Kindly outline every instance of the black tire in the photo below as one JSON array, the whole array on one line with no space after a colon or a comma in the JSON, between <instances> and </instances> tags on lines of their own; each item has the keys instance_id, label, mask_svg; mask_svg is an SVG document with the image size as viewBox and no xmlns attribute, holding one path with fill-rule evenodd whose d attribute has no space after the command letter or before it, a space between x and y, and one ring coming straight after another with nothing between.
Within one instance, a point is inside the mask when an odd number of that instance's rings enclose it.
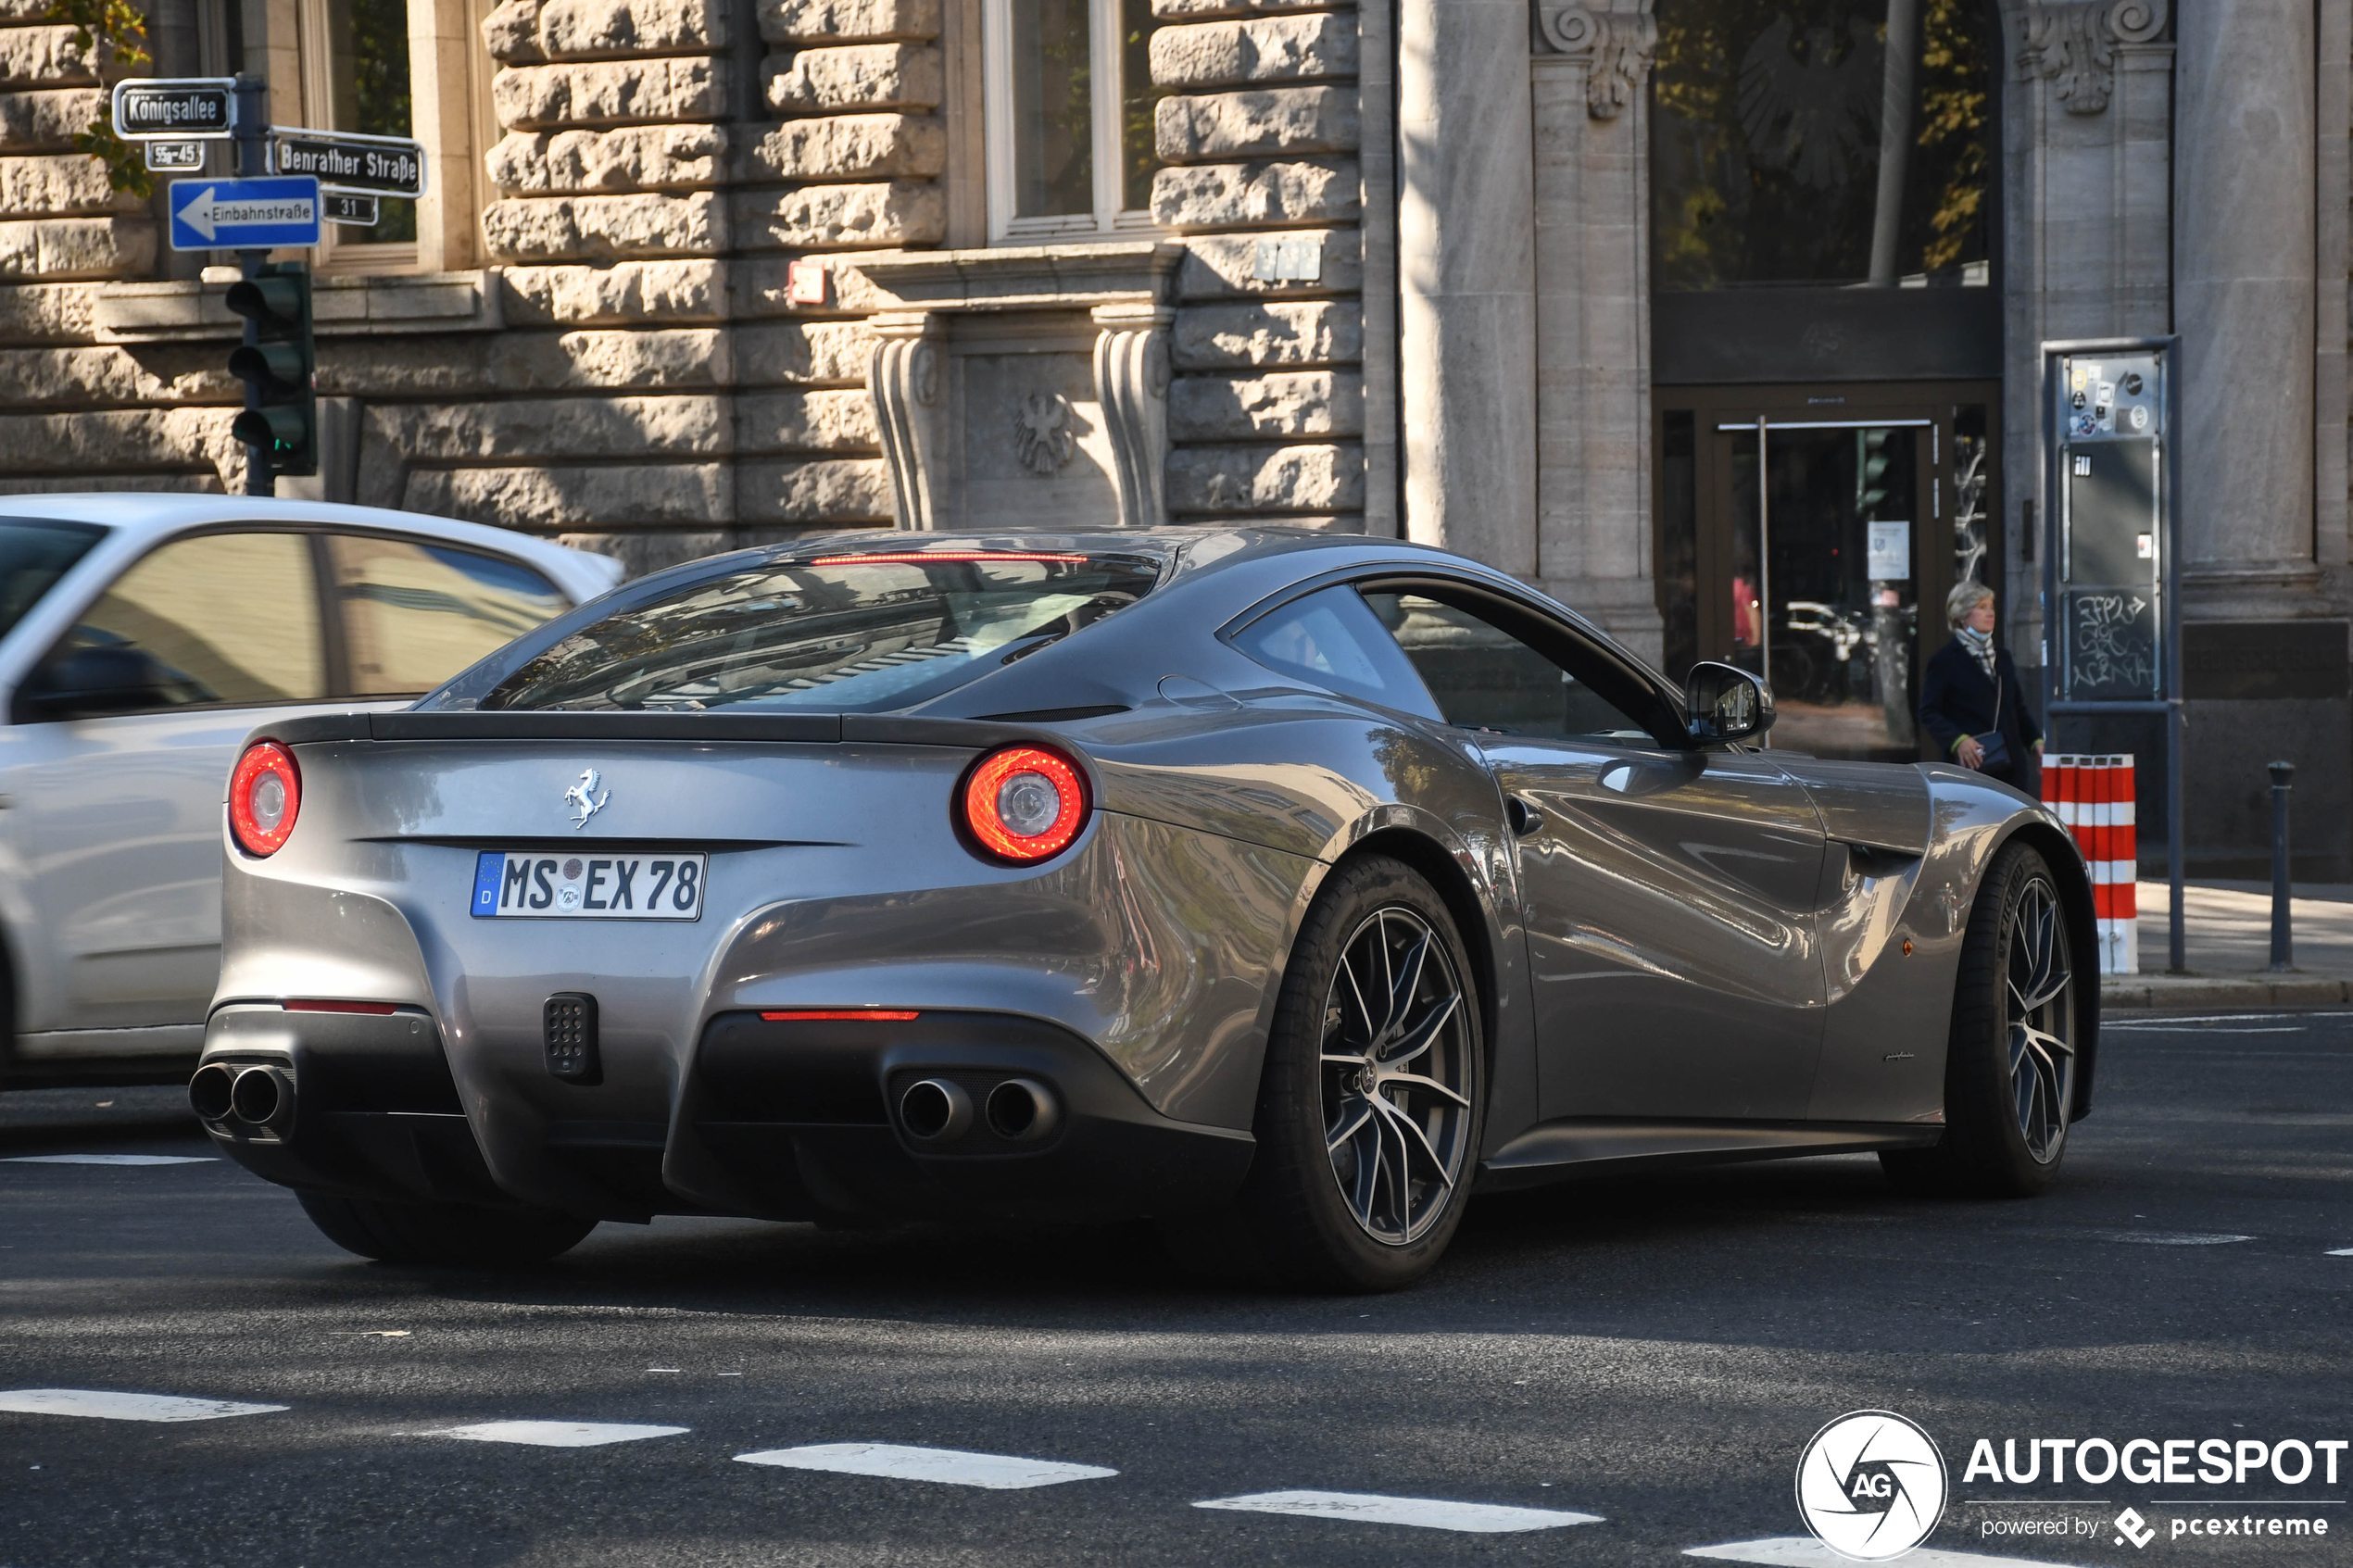
<instances>
[{"instance_id":1,"label":"black tire","mask_svg":"<svg viewBox=\"0 0 2353 1568\"><path fill-rule=\"evenodd\" d=\"M593 1229L597 1221L566 1215L509 1212L467 1205L398 1202L350 1198L313 1191L296 1194L307 1214L330 1241L360 1256L389 1263L489 1267L528 1265L546 1261L573 1248Z\"/></svg>"},{"instance_id":2,"label":"black tire","mask_svg":"<svg viewBox=\"0 0 2353 1568\"><path fill-rule=\"evenodd\" d=\"M1997 852L1972 906L1961 956L1947 1051L1944 1135L1932 1149L1881 1152L1882 1168L1900 1189L1920 1195L2021 1198L2047 1191L2059 1178L2075 1088L2075 990L2083 978L2078 974L2057 876L2032 845L2014 840Z\"/></svg>"},{"instance_id":3,"label":"black tire","mask_svg":"<svg viewBox=\"0 0 2353 1568\"><path fill-rule=\"evenodd\" d=\"M1452 1240L1466 1207L1483 1117L1485 1074L1480 1012L1473 972L1445 904L1425 879L1397 860L1371 855L1337 869L1320 889L1297 938L1274 1013L1255 1122L1256 1155L1241 1193L1227 1210L1202 1220L1164 1222L1164 1232L1181 1259L1216 1272L1242 1271L1267 1284L1339 1293L1401 1288L1429 1270ZM1389 963L1394 1000L1357 1005L1344 989L1357 968L1369 971L1378 958ZM1406 970L1417 944L1425 968ZM1397 1076L1416 1064L1411 1083Z\"/></svg>"}]
</instances>

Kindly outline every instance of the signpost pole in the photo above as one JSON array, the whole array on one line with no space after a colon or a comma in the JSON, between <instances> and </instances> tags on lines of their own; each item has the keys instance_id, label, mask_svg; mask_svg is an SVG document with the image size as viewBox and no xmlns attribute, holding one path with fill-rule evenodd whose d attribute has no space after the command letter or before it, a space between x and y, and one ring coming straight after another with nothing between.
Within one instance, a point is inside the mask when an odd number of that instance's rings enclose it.
<instances>
[{"instance_id":1,"label":"signpost pole","mask_svg":"<svg viewBox=\"0 0 2353 1568\"><path fill-rule=\"evenodd\" d=\"M234 80L232 122L238 177L252 178L267 175L267 89L265 78L250 72L239 72ZM274 476L266 449L248 445L245 493L250 495L274 495ZM268 253L264 248L243 248L237 254L242 277L249 281L258 277ZM258 345L258 323L250 318L245 322L243 341L245 345ZM259 409L259 386L248 382L245 392L245 409Z\"/></svg>"}]
</instances>

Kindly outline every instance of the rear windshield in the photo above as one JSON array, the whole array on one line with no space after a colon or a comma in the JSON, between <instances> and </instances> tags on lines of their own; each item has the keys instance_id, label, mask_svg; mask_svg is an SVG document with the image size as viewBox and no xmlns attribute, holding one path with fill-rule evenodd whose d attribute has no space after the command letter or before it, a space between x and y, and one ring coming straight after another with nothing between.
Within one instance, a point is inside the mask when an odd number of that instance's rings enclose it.
<instances>
[{"instance_id":1,"label":"rear windshield","mask_svg":"<svg viewBox=\"0 0 2353 1568\"><path fill-rule=\"evenodd\" d=\"M814 558L769 564L680 586L673 594L615 611L570 633L497 683L478 702L482 709L868 712L907 708L958 687L1133 604L1158 581L1159 563L1143 557L1050 554L912 552Z\"/></svg>"},{"instance_id":2,"label":"rear windshield","mask_svg":"<svg viewBox=\"0 0 2353 1568\"><path fill-rule=\"evenodd\" d=\"M0 522L0 636L11 630L50 588L95 545L106 531L96 526L59 521L9 520Z\"/></svg>"}]
</instances>

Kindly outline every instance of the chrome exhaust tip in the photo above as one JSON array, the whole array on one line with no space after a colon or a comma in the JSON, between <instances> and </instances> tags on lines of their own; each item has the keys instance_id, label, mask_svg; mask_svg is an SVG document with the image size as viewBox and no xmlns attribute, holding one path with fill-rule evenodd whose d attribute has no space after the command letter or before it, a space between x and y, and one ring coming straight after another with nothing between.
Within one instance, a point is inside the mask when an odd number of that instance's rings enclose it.
<instances>
[{"instance_id":1,"label":"chrome exhaust tip","mask_svg":"<svg viewBox=\"0 0 2353 1568\"><path fill-rule=\"evenodd\" d=\"M236 1072L230 1092L230 1109L239 1121L258 1127L275 1128L285 1120L292 1105L292 1086L280 1070L254 1065Z\"/></svg>"},{"instance_id":2,"label":"chrome exhaust tip","mask_svg":"<svg viewBox=\"0 0 2353 1568\"><path fill-rule=\"evenodd\" d=\"M953 1141L971 1127L974 1109L969 1096L959 1085L946 1079L925 1078L909 1086L902 1095L898 1108L901 1126L911 1137L926 1144Z\"/></svg>"},{"instance_id":3,"label":"chrome exhaust tip","mask_svg":"<svg viewBox=\"0 0 2353 1568\"><path fill-rule=\"evenodd\" d=\"M985 1103L985 1114L990 1129L1002 1138L1015 1143L1035 1143L1051 1136L1059 1124L1060 1110L1056 1096L1043 1084L1032 1079L1017 1078L1003 1081L991 1089Z\"/></svg>"},{"instance_id":4,"label":"chrome exhaust tip","mask_svg":"<svg viewBox=\"0 0 2353 1568\"><path fill-rule=\"evenodd\" d=\"M231 1114L235 1073L218 1062L200 1067L189 1082L187 1093L192 1110L202 1120L209 1123L222 1121Z\"/></svg>"}]
</instances>

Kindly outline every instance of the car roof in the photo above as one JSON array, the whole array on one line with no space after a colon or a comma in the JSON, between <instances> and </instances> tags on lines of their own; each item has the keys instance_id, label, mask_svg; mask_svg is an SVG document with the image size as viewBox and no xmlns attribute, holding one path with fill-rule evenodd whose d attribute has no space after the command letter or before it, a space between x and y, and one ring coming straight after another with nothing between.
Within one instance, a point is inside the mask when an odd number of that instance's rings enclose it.
<instances>
[{"instance_id":1,"label":"car roof","mask_svg":"<svg viewBox=\"0 0 2353 1568\"><path fill-rule=\"evenodd\" d=\"M381 531L427 536L516 558L547 569L575 598L590 598L618 583L622 573L619 562L500 527L418 513L340 504L266 497L142 492L29 494L0 497L0 518L82 522L107 527L136 545L195 528L221 524L263 523Z\"/></svg>"}]
</instances>

